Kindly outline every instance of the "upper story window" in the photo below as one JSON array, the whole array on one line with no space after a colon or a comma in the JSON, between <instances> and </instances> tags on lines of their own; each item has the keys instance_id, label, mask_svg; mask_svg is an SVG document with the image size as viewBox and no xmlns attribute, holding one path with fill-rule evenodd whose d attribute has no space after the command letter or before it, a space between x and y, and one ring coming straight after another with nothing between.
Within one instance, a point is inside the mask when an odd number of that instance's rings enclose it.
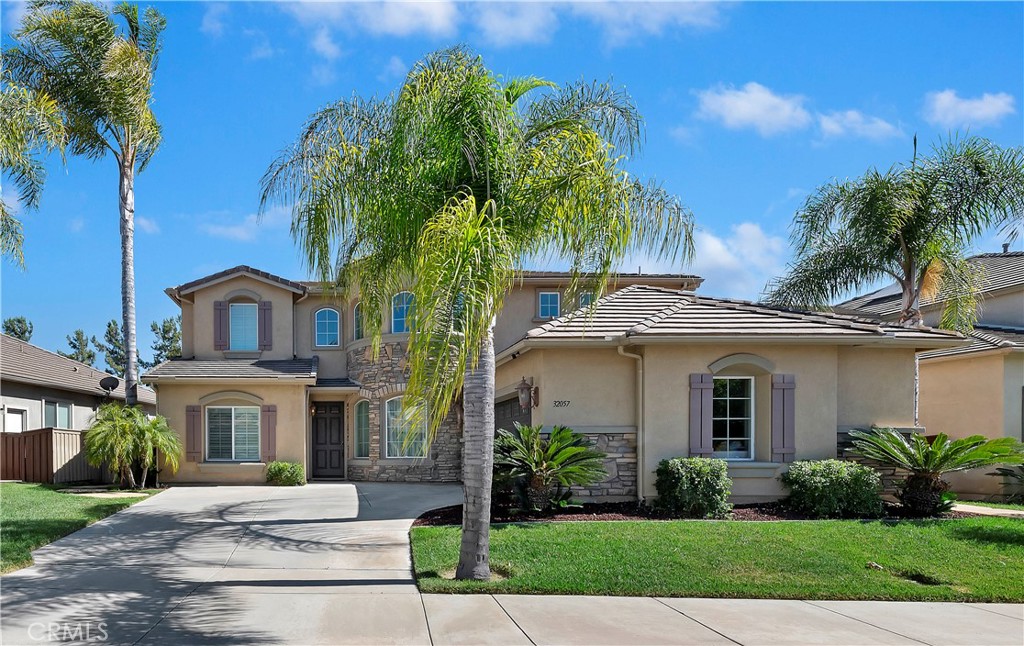
<instances>
[{"instance_id":1,"label":"upper story window","mask_svg":"<svg viewBox=\"0 0 1024 646\"><path fill-rule=\"evenodd\" d=\"M749 460L753 458L754 430L754 377L716 377L713 381L712 420L712 439L713 457L717 458Z\"/></svg>"},{"instance_id":2,"label":"upper story window","mask_svg":"<svg viewBox=\"0 0 1024 646\"><path fill-rule=\"evenodd\" d=\"M406 333L410 331L411 318L413 303L413 295L409 292L401 292L393 297L392 304L392 324L391 329L392 333Z\"/></svg>"},{"instance_id":3,"label":"upper story window","mask_svg":"<svg viewBox=\"0 0 1024 646\"><path fill-rule=\"evenodd\" d=\"M560 293L556 291L543 291L538 293L538 317L544 319L560 317Z\"/></svg>"},{"instance_id":4,"label":"upper story window","mask_svg":"<svg viewBox=\"0 0 1024 646\"><path fill-rule=\"evenodd\" d=\"M361 339L364 335L362 313L360 303L356 303L353 307L352 311L353 313L353 331L355 340Z\"/></svg>"},{"instance_id":5,"label":"upper story window","mask_svg":"<svg viewBox=\"0 0 1024 646\"><path fill-rule=\"evenodd\" d=\"M230 350L237 351L258 351L258 305L254 303L231 303L229 307L230 317Z\"/></svg>"},{"instance_id":6,"label":"upper story window","mask_svg":"<svg viewBox=\"0 0 1024 646\"><path fill-rule=\"evenodd\" d=\"M64 402L44 401L44 427L64 429L72 429L71 404Z\"/></svg>"},{"instance_id":7,"label":"upper story window","mask_svg":"<svg viewBox=\"0 0 1024 646\"><path fill-rule=\"evenodd\" d=\"M331 308L324 308L317 311L315 315L315 345L318 347L338 347L340 344L340 317L338 312Z\"/></svg>"},{"instance_id":8,"label":"upper story window","mask_svg":"<svg viewBox=\"0 0 1024 646\"><path fill-rule=\"evenodd\" d=\"M386 401L385 410L386 457L391 458L411 457L416 458L425 456L427 447L426 418L416 420L411 411L402 411L403 397L397 397Z\"/></svg>"}]
</instances>

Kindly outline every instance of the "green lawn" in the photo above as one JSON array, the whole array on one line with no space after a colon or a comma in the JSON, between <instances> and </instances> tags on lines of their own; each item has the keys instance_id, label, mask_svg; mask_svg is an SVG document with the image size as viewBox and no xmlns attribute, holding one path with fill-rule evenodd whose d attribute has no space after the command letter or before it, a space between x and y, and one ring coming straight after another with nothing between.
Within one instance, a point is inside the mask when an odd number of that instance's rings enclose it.
<instances>
[{"instance_id":1,"label":"green lawn","mask_svg":"<svg viewBox=\"0 0 1024 646\"><path fill-rule=\"evenodd\" d=\"M0 572L6 572L32 565L31 551L144 499L148 496L107 499L61 493L58 486L24 483L2 483L0 487Z\"/></svg>"},{"instance_id":2,"label":"green lawn","mask_svg":"<svg viewBox=\"0 0 1024 646\"><path fill-rule=\"evenodd\" d=\"M759 522L720 521L527 523L493 526L491 537L491 568L507 578L484 583L451 580L459 549L459 527L413 527L411 534L416 574L422 592L458 592L832 599L1024 601L1024 520L993 517L952 520L886 522L830 521ZM870 569L868 562L880 563L885 570Z\"/></svg>"},{"instance_id":3,"label":"green lawn","mask_svg":"<svg viewBox=\"0 0 1024 646\"><path fill-rule=\"evenodd\" d=\"M979 501L959 500L958 503L969 505L975 505L996 508L1024 511L1024 504L1004 503L999 502Z\"/></svg>"}]
</instances>

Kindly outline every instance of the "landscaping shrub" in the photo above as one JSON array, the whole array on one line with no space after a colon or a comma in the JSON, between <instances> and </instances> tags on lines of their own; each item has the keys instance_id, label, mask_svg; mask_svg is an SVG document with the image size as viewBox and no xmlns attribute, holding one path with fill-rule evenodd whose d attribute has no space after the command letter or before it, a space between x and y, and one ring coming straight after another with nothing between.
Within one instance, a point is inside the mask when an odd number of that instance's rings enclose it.
<instances>
[{"instance_id":1,"label":"landscaping shrub","mask_svg":"<svg viewBox=\"0 0 1024 646\"><path fill-rule=\"evenodd\" d=\"M858 463L834 459L798 461L791 464L789 470L780 476L781 483L791 490L786 504L795 511L818 518L855 518L880 516L883 510L880 494L881 481L879 475L873 468Z\"/></svg>"},{"instance_id":2,"label":"landscaping shrub","mask_svg":"<svg viewBox=\"0 0 1024 646\"><path fill-rule=\"evenodd\" d=\"M677 458L661 461L656 473L656 486L658 493L656 504L658 508L675 516L691 518L721 518L727 516L733 507L728 501L731 489L732 482L727 473L727 465L724 460L703 458Z\"/></svg>"},{"instance_id":3,"label":"landscaping shrub","mask_svg":"<svg viewBox=\"0 0 1024 646\"><path fill-rule=\"evenodd\" d=\"M1013 467L999 467L993 472L986 475L995 476L1005 478L1005 502L1019 504L1024 503L1024 465L1017 465Z\"/></svg>"},{"instance_id":4,"label":"landscaping shrub","mask_svg":"<svg viewBox=\"0 0 1024 646\"><path fill-rule=\"evenodd\" d=\"M282 461L273 461L267 467L266 474L267 482L271 484L283 486L295 486L304 485L306 481L304 468L301 464L297 463Z\"/></svg>"}]
</instances>

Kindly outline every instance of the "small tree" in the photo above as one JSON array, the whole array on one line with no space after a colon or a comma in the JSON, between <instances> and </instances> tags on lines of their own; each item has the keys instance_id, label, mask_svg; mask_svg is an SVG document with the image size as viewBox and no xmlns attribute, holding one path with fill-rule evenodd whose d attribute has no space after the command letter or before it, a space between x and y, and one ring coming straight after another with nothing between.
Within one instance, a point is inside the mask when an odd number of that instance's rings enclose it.
<instances>
[{"instance_id":1,"label":"small tree","mask_svg":"<svg viewBox=\"0 0 1024 646\"><path fill-rule=\"evenodd\" d=\"M73 334L66 337L71 352L56 351L59 355L88 365L93 366L96 356L96 352L90 348L90 341L82 329L76 329Z\"/></svg>"},{"instance_id":2,"label":"small tree","mask_svg":"<svg viewBox=\"0 0 1024 646\"><path fill-rule=\"evenodd\" d=\"M11 317L4 320L2 325L3 329L3 333L29 343L33 333L33 324L24 317L18 317Z\"/></svg>"},{"instance_id":3,"label":"small tree","mask_svg":"<svg viewBox=\"0 0 1024 646\"><path fill-rule=\"evenodd\" d=\"M183 448L177 435L168 425L164 416L147 417L140 407L116 403L109 403L101 406L84 437L87 461L94 466L106 465L120 476L121 483L131 488L141 488L145 483L149 468L154 464L154 457L157 452L163 456L165 464L175 473L179 467ZM134 472L135 467L139 469L139 478Z\"/></svg>"},{"instance_id":4,"label":"small tree","mask_svg":"<svg viewBox=\"0 0 1024 646\"><path fill-rule=\"evenodd\" d=\"M851 452L886 465L911 472L900 487L897 497L910 515L921 516L933 516L948 510L953 503L944 496L950 485L941 478L944 474L1000 464L1014 464L1024 462L1024 446L1018 440L1008 437L990 439L979 434L951 441L945 434L938 434L931 443L922 435L914 433L908 438L894 428L875 428L870 431L857 430L850 433L854 446Z\"/></svg>"},{"instance_id":5,"label":"small tree","mask_svg":"<svg viewBox=\"0 0 1024 646\"><path fill-rule=\"evenodd\" d=\"M181 315L175 317L166 318L159 324L155 321L151 323L151 330L156 338L151 346L153 353L153 359L149 362L140 360L140 366L146 369L154 367L171 358L181 357Z\"/></svg>"},{"instance_id":6,"label":"small tree","mask_svg":"<svg viewBox=\"0 0 1024 646\"><path fill-rule=\"evenodd\" d=\"M109 320L102 343L93 336L92 342L104 355L104 359L107 365L106 371L113 375L124 378L127 359L122 331L116 320Z\"/></svg>"}]
</instances>

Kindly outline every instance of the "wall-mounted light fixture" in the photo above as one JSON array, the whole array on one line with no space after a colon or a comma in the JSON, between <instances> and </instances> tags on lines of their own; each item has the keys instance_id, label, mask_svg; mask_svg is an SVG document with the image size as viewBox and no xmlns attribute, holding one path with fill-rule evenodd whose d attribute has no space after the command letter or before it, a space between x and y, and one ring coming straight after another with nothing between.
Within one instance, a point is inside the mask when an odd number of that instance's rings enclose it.
<instances>
[{"instance_id":1,"label":"wall-mounted light fixture","mask_svg":"<svg viewBox=\"0 0 1024 646\"><path fill-rule=\"evenodd\" d=\"M310 406L309 412L311 416L315 416L316 411L316 407L315 403L311 403Z\"/></svg>"},{"instance_id":2,"label":"wall-mounted light fixture","mask_svg":"<svg viewBox=\"0 0 1024 646\"><path fill-rule=\"evenodd\" d=\"M533 378L528 379L524 376L517 387L518 397L520 407L524 409L536 408L539 404L539 388L533 385Z\"/></svg>"}]
</instances>

